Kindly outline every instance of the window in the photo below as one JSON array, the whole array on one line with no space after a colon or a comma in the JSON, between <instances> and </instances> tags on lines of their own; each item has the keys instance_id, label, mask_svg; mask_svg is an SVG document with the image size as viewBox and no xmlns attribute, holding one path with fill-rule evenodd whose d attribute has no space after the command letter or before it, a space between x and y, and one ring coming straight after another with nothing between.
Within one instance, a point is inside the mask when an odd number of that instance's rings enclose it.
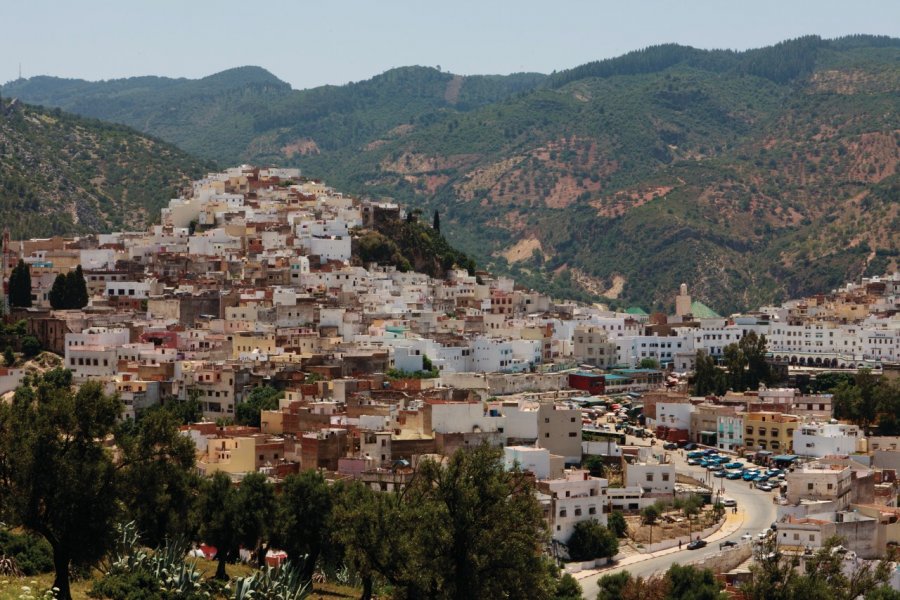
<instances>
[{"instance_id":1,"label":"window","mask_svg":"<svg viewBox=\"0 0 900 600\"><path fill-rule=\"evenodd\" d=\"M833 484L832 483L828 483L827 485L827 489L830 490L834 489L833 488Z\"/></svg>"},{"instance_id":2,"label":"window","mask_svg":"<svg viewBox=\"0 0 900 600\"><path fill-rule=\"evenodd\" d=\"M646 473L646 479L648 482L652 482L654 479L654 474L652 473Z\"/></svg>"},{"instance_id":3,"label":"window","mask_svg":"<svg viewBox=\"0 0 900 600\"><path fill-rule=\"evenodd\" d=\"M574 510L574 515L577 516L581 516L582 514L582 510L580 507L576 507Z\"/></svg>"},{"instance_id":4,"label":"window","mask_svg":"<svg viewBox=\"0 0 900 600\"><path fill-rule=\"evenodd\" d=\"M596 514L596 507L592 506L590 508L589 506L588 513L590 515L592 515Z\"/></svg>"},{"instance_id":5,"label":"window","mask_svg":"<svg viewBox=\"0 0 900 600\"><path fill-rule=\"evenodd\" d=\"M807 484L807 487L808 491L812 491L814 488L814 484L810 482L810 483Z\"/></svg>"},{"instance_id":6,"label":"window","mask_svg":"<svg viewBox=\"0 0 900 600\"><path fill-rule=\"evenodd\" d=\"M569 432L568 436L571 437L575 437L577 436L577 432Z\"/></svg>"},{"instance_id":7,"label":"window","mask_svg":"<svg viewBox=\"0 0 900 600\"><path fill-rule=\"evenodd\" d=\"M670 474L668 473L663 473L662 476L662 481L667 482L668 482L670 478Z\"/></svg>"},{"instance_id":8,"label":"window","mask_svg":"<svg viewBox=\"0 0 900 600\"><path fill-rule=\"evenodd\" d=\"M559 513L559 517L564 518L567 516L567 513L565 508L561 508Z\"/></svg>"}]
</instances>

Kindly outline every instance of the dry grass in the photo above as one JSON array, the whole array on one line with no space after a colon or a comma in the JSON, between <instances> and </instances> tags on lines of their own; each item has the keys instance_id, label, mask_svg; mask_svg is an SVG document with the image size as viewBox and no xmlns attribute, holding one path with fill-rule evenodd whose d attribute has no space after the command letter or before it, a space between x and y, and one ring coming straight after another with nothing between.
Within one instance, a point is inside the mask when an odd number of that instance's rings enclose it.
<instances>
[{"instance_id":1,"label":"dry grass","mask_svg":"<svg viewBox=\"0 0 900 600\"><path fill-rule=\"evenodd\" d=\"M19 600L24 593L23 586L31 588L31 597L36 598L44 591L51 587L55 576L49 573L37 576L20 578L6 577L0 577L0 600ZM316 584L314 591L309 597L313 600L334 600L358 598L361 592L354 588L331 583ZM71 589L73 600L89 600L88 593L93 583L93 579L72 581ZM255 570L250 566L245 564L229 564L227 568L227 572L231 578L247 576ZM202 559L193 559L205 577L211 577L215 572L216 562ZM99 572L95 572L93 577L100 577Z\"/></svg>"},{"instance_id":2,"label":"dry grass","mask_svg":"<svg viewBox=\"0 0 900 600\"><path fill-rule=\"evenodd\" d=\"M692 525L676 511L665 513L666 515L684 520L670 523L661 518L652 528L652 542L656 543L665 540L679 538L688 539L691 535L712 525L714 522L711 508L707 508L703 513L695 516ZM646 544L651 542L651 526L642 525L639 516L628 515L626 519L628 526L629 537L635 544Z\"/></svg>"}]
</instances>

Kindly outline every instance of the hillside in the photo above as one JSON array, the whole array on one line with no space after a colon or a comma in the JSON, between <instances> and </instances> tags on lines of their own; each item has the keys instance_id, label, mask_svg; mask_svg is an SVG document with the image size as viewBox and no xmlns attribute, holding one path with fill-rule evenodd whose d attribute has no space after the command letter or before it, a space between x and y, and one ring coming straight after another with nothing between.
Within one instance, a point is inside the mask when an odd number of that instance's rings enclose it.
<instances>
[{"instance_id":1,"label":"hillside","mask_svg":"<svg viewBox=\"0 0 900 600\"><path fill-rule=\"evenodd\" d=\"M7 84L4 93L77 110L78 101L91 105L94 116L130 123L205 155L219 157L196 141L216 135L239 135L211 115L221 110L224 119L243 119L241 158L297 165L347 191L397 199L429 211L439 208L446 237L481 264L562 296L605 300L616 305L642 304L647 310L669 305L678 283L688 281L693 295L719 312L750 308L765 302L825 290L843 281L897 267L900 179L900 39L855 36L833 40L809 37L747 52L707 51L676 45L658 46L546 76L529 75L489 78L463 78L420 67L393 70L362 83L295 92L269 82L267 96L244 85L225 93L218 87L208 121L184 120L184 109L149 102L134 80L89 84L39 78ZM241 111L227 112L218 99L232 95L249 98ZM177 135L157 125L166 114L180 123ZM202 95L202 80L170 85Z\"/></svg>"},{"instance_id":2,"label":"hillside","mask_svg":"<svg viewBox=\"0 0 900 600\"><path fill-rule=\"evenodd\" d=\"M158 217L160 209L182 184L203 174L211 165L193 158L169 144L140 134L126 127L70 115L58 110L45 110L5 99L0 102L0 211L3 215L0 224L9 228L13 239L144 227Z\"/></svg>"},{"instance_id":3,"label":"hillside","mask_svg":"<svg viewBox=\"0 0 900 600\"><path fill-rule=\"evenodd\" d=\"M459 76L424 67L395 68L371 79L342 86L330 86L298 91L260 67L240 67L197 80L144 77L95 82L41 76L7 83L2 89L5 96L16 96L34 104L57 107L79 114L124 124L174 143L189 152L231 164L242 161L286 163L306 156L335 151L392 135L398 135L410 127L410 122L443 110L466 111L535 87L546 78L538 74L517 74L506 76Z\"/></svg>"}]
</instances>

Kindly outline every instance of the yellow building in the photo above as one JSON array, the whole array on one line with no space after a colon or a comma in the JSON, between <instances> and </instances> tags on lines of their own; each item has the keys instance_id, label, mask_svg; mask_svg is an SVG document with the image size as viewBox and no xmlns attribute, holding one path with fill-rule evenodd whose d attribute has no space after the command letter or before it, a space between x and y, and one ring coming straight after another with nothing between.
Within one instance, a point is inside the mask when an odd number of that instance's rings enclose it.
<instances>
[{"instance_id":1,"label":"yellow building","mask_svg":"<svg viewBox=\"0 0 900 600\"><path fill-rule=\"evenodd\" d=\"M744 447L749 450L767 450L780 453L790 453L792 449L793 435L795 429L800 426L800 417L781 413L765 411L747 413L744 417Z\"/></svg>"},{"instance_id":2,"label":"yellow building","mask_svg":"<svg viewBox=\"0 0 900 600\"><path fill-rule=\"evenodd\" d=\"M223 437L209 440L205 460L199 461L198 466L205 475L210 475L218 471L222 471L230 474L239 473L248 473L256 470L256 440L252 437Z\"/></svg>"}]
</instances>

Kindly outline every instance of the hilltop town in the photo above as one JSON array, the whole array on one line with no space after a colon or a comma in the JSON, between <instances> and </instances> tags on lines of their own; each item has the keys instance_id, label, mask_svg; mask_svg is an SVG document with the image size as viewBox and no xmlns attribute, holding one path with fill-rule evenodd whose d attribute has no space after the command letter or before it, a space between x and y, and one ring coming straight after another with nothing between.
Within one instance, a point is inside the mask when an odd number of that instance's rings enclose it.
<instances>
[{"instance_id":1,"label":"hilltop town","mask_svg":"<svg viewBox=\"0 0 900 600\"><path fill-rule=\"evenodd\" d=\"M425 217L393 203L351 198L292 169L241 166L200 178L162 210L160 222L146 231L103 233L78 237L3 241L3 284L24 264L30 274L30 306L7 306L7 323L23 322L21 334L7 332L0 341L21 353L27 337L61 358L76 384L95 380L124 401L122 419L135 419L156 404L194 402L202 419L181 429L196 445L197 467L205 475L223 471L236 482L257 471L276 481L303 470L318 470L332 480L359 479L379 491L405 487L422 458L485 444L503 448L507 466L519 465L533 476L553 540L565 547L580 521L606 522L614 510L636 516L648 507L698 493L716 505L715 488L750 481L748 507L764 497L767 513L712 519L704 535L738 535L753 519L778 522L776 535L802 554L837 533L862 560L884 556L889 543L900 542L896 516L900 437L880 434L877 414L866 422L838 422L837 399L819 383L835 374L863 372L891 382L900 364L900 275L872 277L823 294L724 317L691 298L687 284L673 291L675 314L648 313L636 307L623 313L551 297L467 265L432 259L433 275L411 270L421 259L399 265L359 252L366 232L390 231L391 224L422 221ZM708 357L726 365L742 341L763 339L766 370L760 389L697 389L694 374ZM74 308L54 308L57 279L82 273L88 302ZM16 361L0 371L0 395L14 391L27 371ZM629 556L672 548L694 532L653 542L652 538ZM684 456L696 444L708 452ZM439 237L439 215L429 225ZM680 478L692 469L692 482Z\"/></svg>"}]
</instances>

